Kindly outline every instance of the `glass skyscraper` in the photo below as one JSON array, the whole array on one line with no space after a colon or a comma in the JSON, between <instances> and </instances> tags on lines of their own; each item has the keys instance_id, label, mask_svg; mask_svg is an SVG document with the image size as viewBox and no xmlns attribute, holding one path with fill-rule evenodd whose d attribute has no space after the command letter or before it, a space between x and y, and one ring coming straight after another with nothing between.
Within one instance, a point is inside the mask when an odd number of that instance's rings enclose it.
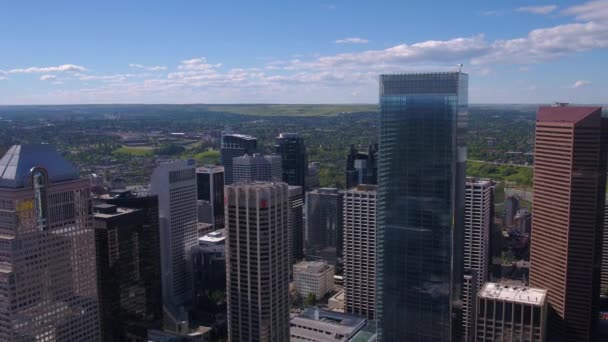
<instances>
[{"instance_id":1,"label":"glass skyscraper","mask_svg":"<svg viewBox=\"0 0 608 342\"><path fill-rule=\"evenodd\" d=\"M461 335L462 319L462 267L466 150L464 134L468 112L468 75L456 72L388 75L380 75L380 98L381 126L379 152L379 185L377 259L377 313L379 341L458 341Z\"/></svg>"}]
</instances>

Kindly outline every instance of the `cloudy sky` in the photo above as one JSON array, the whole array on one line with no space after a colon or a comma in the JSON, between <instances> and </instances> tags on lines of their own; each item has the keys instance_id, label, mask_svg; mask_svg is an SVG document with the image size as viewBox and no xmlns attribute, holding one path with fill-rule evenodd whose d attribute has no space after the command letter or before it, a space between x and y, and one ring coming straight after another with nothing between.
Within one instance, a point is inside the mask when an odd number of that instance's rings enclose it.
<instances>
[{"instance_id":1,"label":"cloudy sky","mask_svg":"<svg viewBox=\"0 0 608 342\"><path fill-rule=\"evenodd\" d=\"M572 1L467 0L423 1L317 1L313 0L251 1L112 1L23 1L0 2L0 104L144 103L376 103L378 95L378 73L389 73L456 70L461 62L470 76L470 102L475 103L545 103L559 101L582 103L608 103L608 0Z\"/></svg>"}]
</instances>

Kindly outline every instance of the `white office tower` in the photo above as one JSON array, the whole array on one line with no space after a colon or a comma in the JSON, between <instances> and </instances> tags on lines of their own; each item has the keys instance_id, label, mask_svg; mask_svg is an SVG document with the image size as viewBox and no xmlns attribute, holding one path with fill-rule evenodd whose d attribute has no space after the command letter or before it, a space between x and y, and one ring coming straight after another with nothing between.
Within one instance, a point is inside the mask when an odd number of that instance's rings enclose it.
<instances>
[{"instance_id":1,"label":"white office tower","mask_svg":"<svg viewBox=\"0 0 608 342\"><path fill-rule=\"evenodd\" d=\"M463 291L463 328L465 336L465 341L471 341L474 327L475 307L475 303L477 294L487 279L488 275L489 251L489 238L492 219L493 193L493 186L491 181L487 180L479 180L468 178L466 182L465 216L464 235L464 268Z\"/></svg>"},{"instance_id":2,"label":"white office tower","mask_svg":"<svg viewBox=\"0 0 608 342\"><path fill-rule=\"evenodd\" d=\"M344 240L344 281L346 302L345 307L346 312L360 315L368 319L375 319L375 299L376 293L375 289L376 273L376 219L377 197L377 185L359 185L343 193L344 204L343 208Z\"/></svg>"},{"instance_id":3,"label":"white office tower","mask_svg":"<svg viewBox=\"0 0 608 342\"><path fill-rule=\"evenodd\" d=\"M160 164L154 171L151 178L151 191L158 196L161 243L161 261L162 281L164 320L164 330L183 333L187 326L188 316L184 306L192 297L191 280L187 265L190 248L198 244L197 220L197 188L195 164L194 160L180 160Z\"/></svg>"},{"instance_id":4,"label":"white office tower","mask_svg":"<svg viewBox=\"0 0 608 342\"><path fill-rule=\"evenodd\" d=\"M289 287L288 214L289 210L288 187L286 183L260 182L259 183L233 184L225 187L226 205L226 233L227 243L226 248L228 319L228 341L261 341L278 342L289 341Z\"/></svg>"},{"instance_id":5,"label":"white office tower","mask_svg":"<svg viewBox=\"0 0 608 342\"><path fill-rule=\"evenodd\" d=\"M477 296L477 307L475 333L475 342L514 341L541 342L546 340L547 303L546 298L548 290L535 288L512 286L494 283L486 283Z\"/></svg>"},{"instance_id":6,"label":"white office tower","mask_svg":"<svg viewBox=\"0 0 608 342\"><path fill-rule=\"evenodd\" d=\"M310 293L314 294L316 299L319 300L323 298L326 294L332 292L334 289L334 267L325 261L302 261L297 263L293 267L293 277L296 291L304 300Z\"/></svg>"}]
</instances>

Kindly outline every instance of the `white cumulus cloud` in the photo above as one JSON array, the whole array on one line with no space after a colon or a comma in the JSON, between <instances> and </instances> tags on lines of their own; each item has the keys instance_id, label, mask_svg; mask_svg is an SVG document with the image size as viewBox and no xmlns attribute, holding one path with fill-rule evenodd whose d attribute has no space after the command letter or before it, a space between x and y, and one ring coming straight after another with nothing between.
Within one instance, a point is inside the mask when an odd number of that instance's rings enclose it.
<instances>
[{"instance_id":1,"label":"white cumulus cloud","mask_svg":"<svg viewBox=\"0 0 608 342\"><path fill-rule=\"evenodd\" d=\"M562 11L563 14L568 15L574 16L577 20L594 21L608 21L608 0L598 0L587 2L583 4L570 7Z\"/></svg>"},{"instance_id":2,"label":"white cumulus cloud","mask_svg":"<svg viewBox=\"0 0 608 342\"><path fill-rule=\"evenodd\" d=\"M369 40L362 38L355 37L351 37L349 38L341 39L333 41L337 44L366 44L370 41Z\"/></svg>"},{"instance_id":3,"label":"white cumulus cloud","mask_svg":"<svg viewBox=\"0 0 608 342\"><path fill-rule=\"evenodd\" d=\"M553 12L557 9L557 5L546 5L542 6L526 6L517 8L516 11L521 12L536 14L549 14Z\"/></svg>"},{"instance_id":4,"label":"white cumulus cloud","mask_svg":"<svg viewBox=\"0 0 608 342\"><path fill-rule=\"evenodd\" d=\"M130 65L129 63L129 67L138 69L142 69L150 71L163 71L167 70L167 67L165 66L147 66L140 64L135 63L131 63Z\"/></svg>"},{"instance_id":5,"label":"white cumulus cloud","mask_svg":"<svg viewBox=\"0 0 608 342\"><path fill-rule=\"evenodd\" d=\"M40 80L45 81L56 80L57 77L55 75L51 75L47 74L46 75L42 75L40 78Z\"/></svg>"},{"instance_id":6,"label":"white cumulus cloud","mask_svg":"<svg viewBox=\"0 0 608 342\"><path fill-rule=\"evenodd\" d=\"M47 67L33 67L13 69L9 70L8 73L14 73L12 74L21 73L41 73L64 72L83 72L87 70L86 68L78 65L70 64L65 64L63 65Z\"/></svg>"},{"instance_id":7,"label":"white cumulus cloud","mask_svg":"<svg viewBox=\"0 0 608 342\"><path fill-rule=\"evenodd\" d=\"M585 87L592 84L592 82L585 80L577 80L572 86L571 84L571 88L580 88Z\"/></svg>"}]
</instances>

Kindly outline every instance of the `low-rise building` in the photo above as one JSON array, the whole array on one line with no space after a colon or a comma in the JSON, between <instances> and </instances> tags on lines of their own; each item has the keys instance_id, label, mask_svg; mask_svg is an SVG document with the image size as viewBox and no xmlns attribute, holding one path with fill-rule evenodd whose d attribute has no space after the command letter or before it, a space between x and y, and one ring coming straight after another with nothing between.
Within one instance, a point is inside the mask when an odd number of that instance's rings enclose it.
<instances>
[{"instance_id":1,"label":"low-rise building","mask_svg":"<svg viewBox=\"0 0 608 342\"><path fill-rule=\"evenodd\" d=\"M362 329L366 326L367 322L364 318L354 315L324 310L314 307L307 309L301 314L292 318L290 322L290 341L295 342L303 341L320 342L351 341L354 336Z\"/></svg>"},{"instance_id":2,"label":"low-rise building","mask_svg":"<svg viewBox=\"0 0 608 342\"><path fill-rule=\"evenodd\" d=\"M342 289L332 296L328 301L328 309L332 311L339 312L344 312L345 310L345 293L344 289Z\"/></svg>"},{"instance_id":3,"label":"low-rise building","mask_svg":"<svg viewBox=\"0 0 608 342\"><path fill-rule=\"evenodd\" d=\"M546 337L547 305L547 290L527 287L522 287L493 283L486 283L477 296L475 340L480 342L501 341L545 341Z\"/></svg>"},{"instance_id":4,"label":"low-rise building","mask_svg":"<svg viewBox=\"0 0 608 342\"><path fill-rule=\"evenodd\" d=\"M317 299L323 298L328 293L334 290L334 267L326 262L324 261L303 261L294 265L293 270L293 277L296 289L296 290L300 296L305 297L312 293L314 294Z\"/></svg>"}]
</instances>

